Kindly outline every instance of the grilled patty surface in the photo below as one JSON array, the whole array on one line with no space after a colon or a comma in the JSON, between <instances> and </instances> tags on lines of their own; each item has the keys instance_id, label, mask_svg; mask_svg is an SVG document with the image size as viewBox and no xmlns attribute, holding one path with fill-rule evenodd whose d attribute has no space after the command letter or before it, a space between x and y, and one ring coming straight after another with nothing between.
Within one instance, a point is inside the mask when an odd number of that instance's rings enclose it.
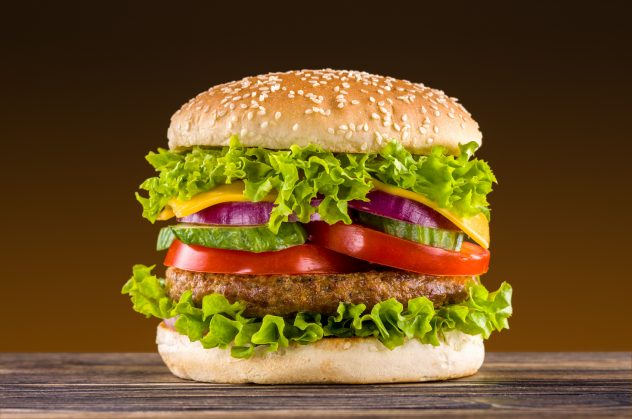
<instances>
[{"instance_id":1,"label":"grilled patty surface","mask_svg":"<svg viewBox=\"0 0 632 419\"><path fill-rule=\"evenodd\" d=\"M429 298L436 307L446 304L461 302L467 298L467 283L477 280L470 276L432 276L396 270L373 271L358 273L334 274L260 275L221 274L193 272L171 267L166 271L166 285L168 296L177 301L185 291L192 290L194 303L200 304L203 297L208 294L217 293L224 295L231 303L239 300L247 303L245 315L252 316L262 316L269 314L285 316L304 311L326 314L334 314L340 302L359 304L365 304L368 310L381 301L394 298L405 305L410 299L422 296Z\"/></svg>"}]
</instances>

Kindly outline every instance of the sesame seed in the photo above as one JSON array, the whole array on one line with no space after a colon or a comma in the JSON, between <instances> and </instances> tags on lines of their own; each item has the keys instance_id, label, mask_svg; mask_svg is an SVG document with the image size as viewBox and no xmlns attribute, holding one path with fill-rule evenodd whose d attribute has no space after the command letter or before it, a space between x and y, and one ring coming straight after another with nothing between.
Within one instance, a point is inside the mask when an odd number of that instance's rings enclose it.
<instances>
[{"instance_id":1,"label":"sesame seed","mask_svg":"<svg viewBox=\"0 0 632 419\"><path fill-rule=\"evenodd\" d=\"M268 121L263 121L260 125L261 128L263 129L267 128L269 124Z\"/></svg>"},{"instance_id":2,"label":"sesame seed","mask_svg":"<svg viewBox=\"0 0 632 419\"><path fill-rule=\"evenodd\" d=\"M363 128L364 131L367 132L368 132L368 128L369 128L367 123L364 123Z\"/></svg>"},{"instance_id":3,"label":"sesame seed","mask_svg":"<svg viewBox=\"0 0 632 419\"><path fill-rule=\"evenodd\" d=\"M343 102L339 102L337 105L337 107L342 109L344 107L344 103Z\"/></svg>"},{"instance_id":4,"label":"sesame seed","mask_svg":"<svg viewBox=\"0 0 632 419\"><path fill-rule=\"evenodd\" d=\"M306 109L305 112L305 114L309 114L313 113L313 111L310 107L310 109Z\"/></svg>"},{"instance_id":5,"label":"sesame seed","mask_svg":"<svg viewBox=\"0 0 632 419\"><path fill-rule=\"evenodd\" d=\"M351 101L352 105L356 105L360 103L358 100L353 100Z\"/></svg>"},{"instance_id":6,"label":"sesame seed","mask_svg":"<svg viewBox=\"0 0 632 419\"><path fill-rule=\"evenodd\" d=\"M299 125L300 124L296 123L292 126L292 130L295 131L297 131L299 127Z\"/></svg>"},{"instance_id":7,"label":"sesame seed","mask_svg":"<svg viewBox=\"0 0 632 419\"><path fill-rule=\"evenodd\" d=\"M368 145L365 143L364 142L361 146L361 150L364 151L367 149Z\"/></svg>"},{"instance_id":8,"label":"sesame seed","mask_svg":"<svg viewBox=\"0 0 632 419\"><path fill-rule=\"evenodd\" d=\"M347 131L347 132L344 137L344 138L348 140L352 137L353 133L352 131Z\"/></svg>"},{"instance_id":9,"label":"sesame seed","mask_svg":"<svg viewBox=\"0 0 632 419\"><path fill-rule=\"evenodd\" d=\"M376 102L375 98L371 96L369 99L370 102L374 103Z\"/></svg>"},{"instance_id":10,"label":"sesame seed","mask_svg":"<svg viewBox=\"0 0 632 419\"><path fill-rule=\"evenodd\" d=\"M422 135L425 135L427 131L425 127L421 126L420 125L419 130Z\"/></svg>"},{"instance_id":11,"label":"sesame seed","mask_svg":"<svg viewBox=\"0 0 632 419\"><path fill-rule=\"evenodd\" d=\"M338 128L341 130L345 131L349 129L349 128L346 124L342 124L341 126L340 124Z\"/></svg>"},{"instance_id":12,"label":"sesame seed","mask_svg":"<svg viewBox=\"0 0 632 419\"><path fill-rule=\"evenodd\" d=\"M439 132L439 127L435 125L433 128L433 130L437 135Z\"/></svg>"},{"instance_id":13,"label":"sesame seed","mask_svg":"<svg viewBox=\"0 0 632 419\"><path fill-rule=\"evenodd\" d=\"M253 118L253 112L251 111L249 111L246 116L247 116L248 121L249 120L252 120Z\"/></svg>"},{"instance_id":14,"label":"sesame seed","mask_svg":"<svg viewBox=\"0 0 632 419\"><path fill-rule=\"evenodd\" d=\"M381 119L380 118L380 117L377 113L373 112L371 115L371 118L377 120Z\"/></svg>"},{"instance_id":15,"label":"sesame seed","mask_svg":"<svg viewBox=\"0 0 632 419\"><path fill-rule=\"evenodd\" d=\"M430 136L427 140L428 145L429 144L432 144L434 141L435 140L431 137Z\"/></svg>"},{"instance_id":16,"label":"sesame seed","mask_svg":"<svg viewBox=\"0 0 632 419\"><path fill-rule=\"evenodd\" d=\"M404 141L408 140L408 139L410 135L408 131L404 131L403 136L402 134L402 138Z\"/></svg>"},{"instance_id":17,"label":"sesame seed","mask_svg":"<svg viewBox=\"0 0 632 419\"><path fill-rule=\"evenodd\" d=\"M334 128L330 127L327 130L329 134L333 134L331 135L335 134L335 132Z\"/></svg>"},{"instance_id":18,"label":"sesame seed","mask_svg":"<svg viewBox=\"0 0 632 419\"><path fill-rule=\"evenodd\" d=\"M274 114L275 121L276 120L280 119L281 115L281 113L282 112L278 111Z\"/></svg>"},{"instance_id":19,"label":"sesame seed","mask_svg":"<svg viewBox=\"0 0 632 419\"><path fill-rule=\"evenodd\" d=\"M434 113L435 116L438 117L441 115L440 111L436 110Z\"/></svg>"}]
</instances>

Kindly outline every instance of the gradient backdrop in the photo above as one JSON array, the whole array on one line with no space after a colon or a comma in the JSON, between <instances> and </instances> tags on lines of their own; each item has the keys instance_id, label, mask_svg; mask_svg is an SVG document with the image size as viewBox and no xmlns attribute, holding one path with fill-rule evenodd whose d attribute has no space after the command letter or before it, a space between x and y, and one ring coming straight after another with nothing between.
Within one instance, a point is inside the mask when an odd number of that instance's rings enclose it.
<instances>
[{"instance_id":1,"label":"gradient backdrop","mask_svg":"<svg viewBox=\"0 0 632 419\"><path fill-rule=\"evenodd\" d=\"M141 318L119 292L134 263L160 263L162 256L153 250L158 227L142 219L133 194L139 182L153 174L143 155L165 145L169 117L187 99L215 84L267 71L327 67L357 69L423 82L459 98L480 123L485 143L479 154L490 162L500 182L492 196L492 267L484 281L490 288L509 280L515 288L515 313L510 330L493 336L487 347L491 350L631 350L632 289L630 231L632 83L630 16L620 3L610 2L583 8L577 4L507 8L509 3L485 7L452 3L443 10L420 4L415 9L389 2L374 8L340 2L334 7L315 2L299 10L298 2L257 7L240 3L231 8L179 2L166 6L106 2L107 6L26 2L17 10L3 10L0 28L2 43L1 157L2 218L0 311L3 323L0 351L154 351L155 321Z\"/></svg>"}]
</instances>

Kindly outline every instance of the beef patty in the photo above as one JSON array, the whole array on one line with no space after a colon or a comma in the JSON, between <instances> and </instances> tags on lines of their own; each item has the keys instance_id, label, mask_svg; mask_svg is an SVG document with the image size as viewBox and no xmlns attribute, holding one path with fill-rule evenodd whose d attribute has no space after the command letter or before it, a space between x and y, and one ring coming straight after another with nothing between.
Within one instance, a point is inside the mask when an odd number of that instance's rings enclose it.
<instances>
[{"instance_id":1,"label":"beef patty","mask_svg":"<svg viewBox=\"0 0 632 419\"><path fill-rule=\"evenodd\" d=\"M266 275L254 275L220 274L193 272L171 267L166 271L166 285L168 296L177 301L185 291L192 290L194 303L200 304L203 297L208 294L217 293L224 295L231 303L240 300L248 304L244 315L253 316L262 316L266 314L285 316L304 311L315 312L323 314L334 314L340 302L359 304L364 303L369 310L380 301L394 298L405 305L409 299L422 296L429 298L436 307L446 304L461 302L467 298L467 283L477 280L470 276L432 276L396 270L374 271L358 273L334 274Z\"/></svg>"}]
</instances>

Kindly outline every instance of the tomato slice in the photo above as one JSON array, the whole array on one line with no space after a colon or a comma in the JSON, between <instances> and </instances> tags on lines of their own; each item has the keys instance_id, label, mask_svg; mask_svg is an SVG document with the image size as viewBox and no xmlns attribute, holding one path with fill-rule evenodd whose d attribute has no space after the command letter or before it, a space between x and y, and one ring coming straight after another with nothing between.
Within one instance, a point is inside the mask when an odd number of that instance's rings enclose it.
<instances>
[{"instance_id":1,"label":"tomato slice","mask_svg":"<svg viewBox=\"0 0 632 419\"><path fill-rule=\"evenodd\" d=\"M364 262L313 244L307 244L291 247L280 251L256 253L244 251L209 248L196 245L188 245L176 240L170 246L163 264L190 271L216 273L251 274L269 275L274 274L332 273L341 273L365 271L371 268Z\"/></svg>"},{"instance_id":2,"label":"tomato slice","mask_svg":"<svg viewBox=\"0 0 632 419\"><path fill-rule=\"evenodd\" d=\"M310 241L332 250L370 262L419 273L434 275L477 275L485 273L488 268L490 256L489 251L475 244L468 242L463 243L461 251L457 252L424 245L392 236L381 232L357 225L347 225L340 223L329 225L324 222L310 222L307 226Z\"/></svg>"}]
</instances>

